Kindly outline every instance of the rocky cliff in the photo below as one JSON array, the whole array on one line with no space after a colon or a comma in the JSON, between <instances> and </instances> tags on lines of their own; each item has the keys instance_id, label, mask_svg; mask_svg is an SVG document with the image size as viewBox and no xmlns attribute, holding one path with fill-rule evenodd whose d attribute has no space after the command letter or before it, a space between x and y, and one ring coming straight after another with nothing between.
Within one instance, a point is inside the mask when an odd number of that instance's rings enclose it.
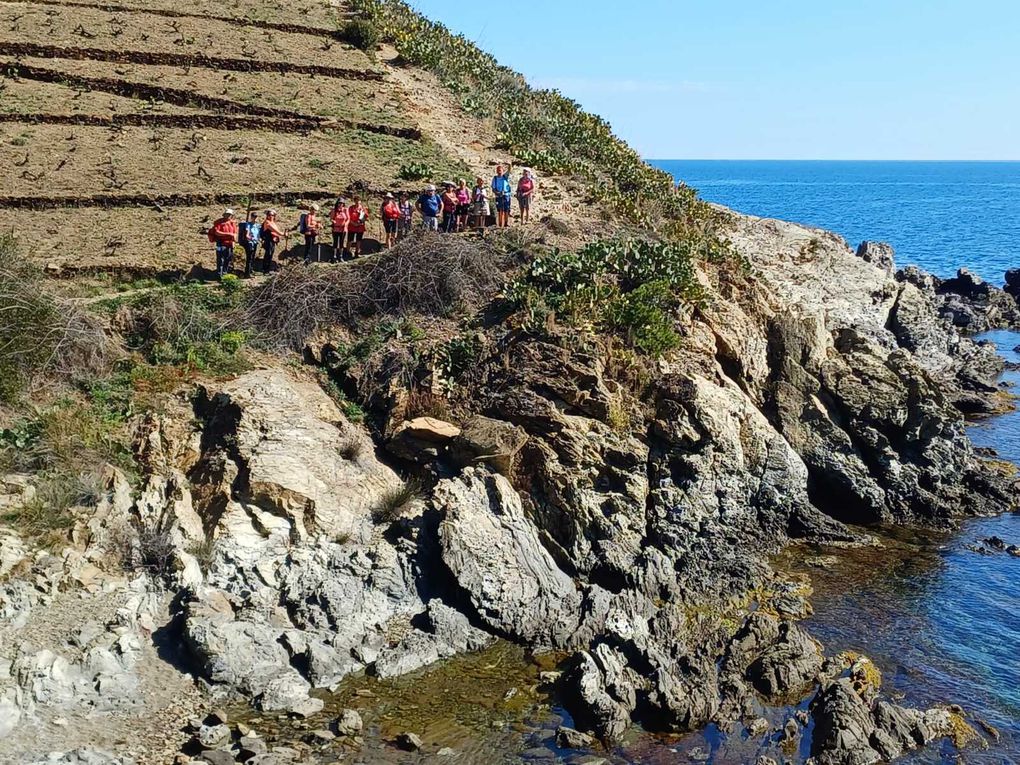
<instances>
[{"instance_id":1,"label":"rocky cliff","mask_svg":"<svg viewBox=\"0 0 1020 765\"><path fill-rule=\"evenodd\" d=\"M810 727L812 754L823 764L886 760L959 729L955 711L904 709L884 699L865 658L829 654L795 623L810 611L808 587L773 574L768 556L802 540L834 545L871 544L867 526L881 524L949 525L967 515L1001 513L1016 506L1016 490L976 452L966 435L962 411L993 411L1006 401L994 382L1002 364L990 348L961 336L939 295L946 291L912 271L895 276L890 250L875 244L854 251L833 234L771 220L728 215L725 234L748 262L741 271L701 265L696 276L707 297L690 314L680 350L655 361L634 360L604 336L551 326L540 337L496 321L476 329L474 362L461 378L455 422L410 413L391 364L344 370L341 385L390 391L373 405L386 411L371 430L350 420L304 370L272 364L226 381L209 381L137 422L135 450L144 474L136 490L111 469L101 505L77 524L73 546L61 556L30 555L13 540L4 543L5 569L21 565L29 577L10 579L0 593L9 674L1 681L0 732L8 734L71 715L83 740L89 740L83 709L127 709L135 698L154 698L152 634L181 647L180 661L197 676L208 699L242 697L261 710L313 717L324 704L319 693L360 672L391 678L503 639L566 655L553 691L583 728L610 742L635 722L656 731L682 732L712 723L731 731L756 719L761 705L813 696L808 717L792 719L783 737L788 744ZM27 638L53 596L82 582L111 601L117 615L96 625L70 649ZM103 572L125 547L160 564L132 582ZM337 341L326 332L306 357L326 364Z\"/></svg>"}]
</instances>

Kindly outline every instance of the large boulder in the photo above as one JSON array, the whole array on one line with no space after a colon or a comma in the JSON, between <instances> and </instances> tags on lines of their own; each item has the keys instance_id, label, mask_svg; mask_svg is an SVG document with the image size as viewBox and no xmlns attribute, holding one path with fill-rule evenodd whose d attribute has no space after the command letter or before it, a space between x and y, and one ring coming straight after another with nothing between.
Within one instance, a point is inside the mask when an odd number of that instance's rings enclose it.
<instances>
[{"instance_id":1,"label":"large boulder","mask_svg":"<svg viewBox=\"0 0 1020 765\"><path fill-rule=\"evenodd\" d=\"M363 429L350 423L330 398L316 384L294 378L279 370L258 370L217 387L203 388L197 406L206 421L202 439L202 457L188 475L195 487L194 503L209 529L216 526L231 500L239 500L290 522L294 539L305 539L311 532L360 538L369 532L371 512L385 494L401 484L398 477L376 459L371 439Z\"/></svg>"},{"instance_id":2,"label":"large boulder","mask_svg":"<svg viewBox=\"0 0 1020 765\"><path fill-rule=\"evenodd\" d=\"M572 578L559 568L542 543L538 530L525 514L518 494L504 477L471 467L461 477L444 481L436 489L433 502L443 516L439 528L442 559L482 621L496 631L536 646L563 646L568 644L579 626L581 596Z\"/></svg>"}]
</instances>

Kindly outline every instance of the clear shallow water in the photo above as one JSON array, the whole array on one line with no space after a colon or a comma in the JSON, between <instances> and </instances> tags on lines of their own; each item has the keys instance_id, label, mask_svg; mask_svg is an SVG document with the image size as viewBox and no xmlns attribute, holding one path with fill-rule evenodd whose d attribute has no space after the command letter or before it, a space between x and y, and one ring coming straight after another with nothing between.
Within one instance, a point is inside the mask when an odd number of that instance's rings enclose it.
<instances>
[{"instance_id":1,"label":"clear shallow water","mask_svg":"<svg viewBox=\"0 0 1020 765\"><path fill-rule=\"evenodd\" d=\"M844 236L854 246L865 240L889 241L896 247L898 265L916 264L940 276L952 276L961 265L971 268L993 283L1001 286L1006 269L1020 267L1020 162L818 162L651 160L651 164L664 169L700 191L703 198L752 215L778 218L832 230Z\"/></svg>"}]
</instances>

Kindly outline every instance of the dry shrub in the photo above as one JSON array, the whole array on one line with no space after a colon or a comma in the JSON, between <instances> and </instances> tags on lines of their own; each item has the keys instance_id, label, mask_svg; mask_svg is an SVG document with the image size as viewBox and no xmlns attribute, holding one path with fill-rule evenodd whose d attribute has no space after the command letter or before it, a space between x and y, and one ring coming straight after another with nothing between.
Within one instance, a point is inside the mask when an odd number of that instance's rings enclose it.
<instances>
[{"instance_id":1,"label":"dry shrub","mask_svg":"<svg viewBox=\"0 0 1020 765\"><path fill-rule=\"evenodd\" d=\"M41 380L89 379L105 371L116 354L116 348L96 319L74 303L53 294L46 286L42 273L32 265L19 259L14 239L4 235L0 240L0 259L4 264L0 271L0 401L14 402L25 388Z\"/></svg>"},{"instance_id":2,"label":"dry shrub","mask_svg":"<svg viewBox=\"0 0 1020 765\"><path fill-rule=\"evenodd\" d=\"M406 401L404 417L409 420L421 417L430 417L445 421L451 421L453 417L449 401L445 396L424 390L414 389L409 392Z\"/></svg>"},{"instance_id":3,"label":"dry shrub","mask_svg":"<svg viewBox=\"0 0 1020 765\"><path fill-rule=\"evenodd\" d=\"M353 325L358 319L379 315L404 316L411 315L448 316L458 311L475 309L488 302L502 288L507 255L484 240L422 232L403 241L390 250L346 267L333 268L317 266L286 269L250 292L244 311L243 322L271 345L299 348L305 340L317 330L336 325Z\"/></svg>"}]
</instances>

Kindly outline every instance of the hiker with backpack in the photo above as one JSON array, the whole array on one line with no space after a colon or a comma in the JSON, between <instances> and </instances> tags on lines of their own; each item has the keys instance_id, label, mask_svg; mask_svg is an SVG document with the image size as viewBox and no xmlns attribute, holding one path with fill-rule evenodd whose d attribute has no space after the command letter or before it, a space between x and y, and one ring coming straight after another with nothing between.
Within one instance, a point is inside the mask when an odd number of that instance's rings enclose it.
<instances>
[{"instance_id":1,"label":"hiker with backpack","mask_svg":"<svg viewBox=\"0 0 1020 765\"><path fill-rule=\"evenodd\" d=\"M396 242L398 228L402 215L400 207L392 193L386 193L384 199L381 209L381 217L383 222L385 234L385 246L387 249L392 247Z\"/></svg>"},{"instance_id":2,"label":"hiker with backpack","mask_svg":"<svg viewBox=\"0 0 1020 765\"><path fill-rule=\"evenodd\" d=\"M221 279L230 272L233 258L234 246L238 239L238 226L233 209L227 208L221 217L217 219L207 233L208 240L215 244L217 276Z\"/></svg>"},{"instance_id":3,"label":"hiker with backpack","mask_svg":"<svg viewBox=\"0 0 1020 765\"><path fill-rule=\"evenodd\" d=\"M305 241L304 262L307 264L312 262L313 252L317 263L319 258L318 237L321 230L321 221L318 215L320 207L316 204L312 204L305 213L301 214L297 228L304 237Z\"/></svg>"},{"instance_id":4,"label":"hiker with backpack","mask_svg":"<svg viewBox=\"0 0 1020 765\"><path fill-rule=\"evenodd\" d=\"M336 202L330 214L333 253L332 262L342 262L345 258L349 233L348 229L350 217L346 199L340 197Z\"/></svg>"},{"instance_id":5,"label":"hiker with backpack","mask_svg":"<svg viewBox=\"0 0 1020 765\"><path fill-rule=\"evenodd\" d=\"M278 215L276 210L270 209L266 211L265 218L261 226L260 234L263 250L263 272L268 275L274 267L273 259L278 242L284 235L284 231L278 222Z\"/></svg>"},{"instance_id":6,"label":"hiker with backpack","mask_svg":"<svg viewBox=\"0 0 1020 765\"><path fill-rule=\"evenodd\" d=\"M249 279L252 275L257 252L260 240L261 226L256 212L252 211L248 213L248 219L239 225L238 239L245 251L245 266L244 277Z\"/></svg>"},{"instance_id":7,"label":"hiker with backpack","mask_svg":"<svg viewBox=\"0 0 1020 765\"><path fill-rule=\"evenodd\" d=\"M362 246L366 228L366 222L369 215L369 211L362 203L360 196L354 196L353 203L348 209L348 242L352 253L352 257L356 258L361 256L362 252Z\"/></svg>"},{"instance_id":8,"label":"hiker with backpack","mask_svg":"<svg viewBox=\"0 0 1020 765\"><path fill-rule=\"evenodd\" d=\"M496 174L493 178L491 186L493 192L497 215L497 228L503 228L509 226L509 222L511 209L512 187L510 176L512 166L505 167L499 164L496 169Z\"/></svg>"}]
</instances>

